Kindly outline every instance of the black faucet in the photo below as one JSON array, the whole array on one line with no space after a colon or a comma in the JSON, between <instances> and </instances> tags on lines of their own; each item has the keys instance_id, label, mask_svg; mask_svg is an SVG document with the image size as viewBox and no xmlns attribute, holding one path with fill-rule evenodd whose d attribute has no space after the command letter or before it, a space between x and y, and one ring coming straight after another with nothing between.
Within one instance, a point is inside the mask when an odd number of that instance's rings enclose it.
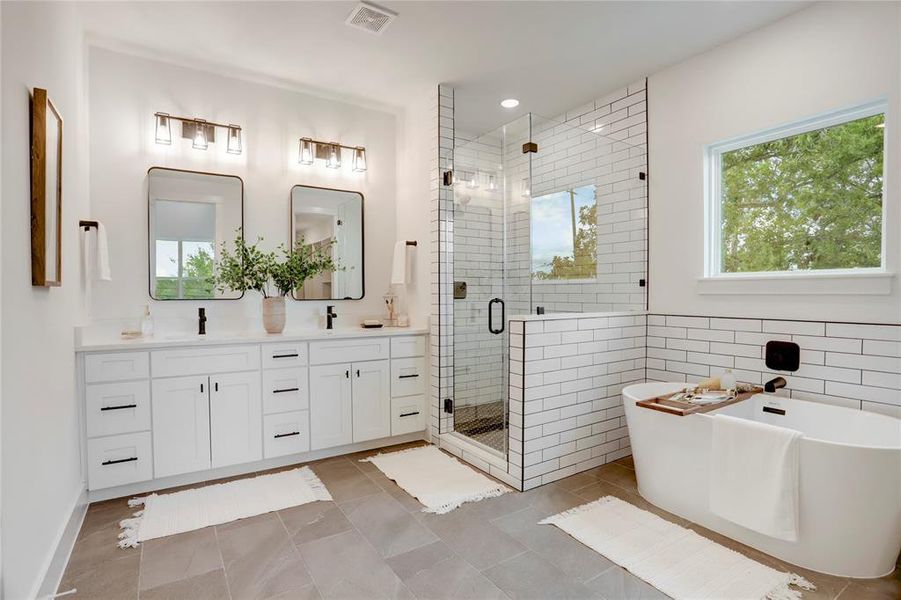
<instances>
[{"instance_id":1,"label":"black faucet","mask_svg":"<svg viewBox=\"0 0 901 600\"><path fill-rule=\"evenodd\" d=\"M205 312L205 308L198 308L198 335L206 335L206 324L207 318Z\"/></svg>"},{"instance_id":2,"label":"black faucet","mask_svg":"<svg viewBox=\"0 0 901 600\"><path fill-rule=\"evenodd\" d=\"M777 389L784 388L787 384L786 380L782 377L777 377L769 381L764 384L764 392L774 393Z\"/></svg>"},{"instance_id":3,"label":"black faucet","mask_svg":"<svg viewBox=\"0 0 901 600\"><path fill-rule=\"evenodd\" d=\"M326 319L327 317L327 329L329 330L333 329L333 319L337 318L337 314L335 313L335 309L334 305L328 305L327 308Z\"/></svg>"}]
</instances>

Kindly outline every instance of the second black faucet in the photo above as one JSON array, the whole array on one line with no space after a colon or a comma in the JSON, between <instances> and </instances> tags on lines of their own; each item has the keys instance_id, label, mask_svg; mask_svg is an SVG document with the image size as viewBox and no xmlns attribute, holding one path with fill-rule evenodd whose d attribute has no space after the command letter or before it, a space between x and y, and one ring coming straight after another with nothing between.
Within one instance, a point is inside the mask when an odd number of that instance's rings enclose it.
<instances>
[{"instance_id":1,"label":"second black faucet","mask_svg":"<svg viewBox=\"0 0 901 600\"><path fill-rule=\"evenodd\" d=\"M326 318L327 320L327 329L329 330L333 329L333 319L337 319L337 314L336 314L334 305L328 305L327 308Z\"/></svg>"}]
</instances>

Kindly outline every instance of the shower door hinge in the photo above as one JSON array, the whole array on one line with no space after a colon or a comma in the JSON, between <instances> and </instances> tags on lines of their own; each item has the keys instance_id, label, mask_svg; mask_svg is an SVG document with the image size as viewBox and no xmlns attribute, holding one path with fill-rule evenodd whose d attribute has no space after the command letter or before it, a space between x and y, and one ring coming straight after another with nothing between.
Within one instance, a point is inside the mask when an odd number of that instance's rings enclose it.
<instances>
[{"instance_id":1,"label":"shower door hinge","mask_svg":"<svg viewBox=\"0 0 901 600\"><path fill-rule=\"evenodd\" d=\"M447 413L453 413L454 409L453 403L453 399L449 398L445 398L447 399L444 399L444 412Z\"/></svg>"},{"instance_id":2,"label":"shower door hinge","mask_svg":"<svg viewBox=\"0 0 901 600\"><path fill-rule=\"evenodd\" d=\"M538 144L534 142L528 142L523 144L522 149L522 154L531 153L538 153Z\"/></svg>"},{"instance_id":3,"label":"shower door hinge","mask_svg":"<svg viewBox=\"0 0 901 600\"><path fill-rule=\"evenodd\" d=\"M646 180L647 178L647 174L644 172L639 172L639 179L642 180Z\"/></svg>"},{"instance_id":4,"label":"shower door hinge","mask_svg":"<svg viewBox=\"0 0 901 600\"><path fill-rule=\"evenodd\" d=\"M451 186L453 183L453 170L448 170L443 173L443 186Z\"/></svg>"}]
</instances>

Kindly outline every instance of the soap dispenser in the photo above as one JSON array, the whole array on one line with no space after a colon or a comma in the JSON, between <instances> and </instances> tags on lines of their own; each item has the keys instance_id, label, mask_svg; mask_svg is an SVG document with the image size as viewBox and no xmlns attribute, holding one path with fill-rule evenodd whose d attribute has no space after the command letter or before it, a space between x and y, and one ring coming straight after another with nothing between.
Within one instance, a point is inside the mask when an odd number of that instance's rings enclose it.
<instances>
[{"instance_id":1,"label":"soap dispenser","mask_svg":"<svg viewBox=\"0 0 901 600\"><path fill-rule=\"evenodd\" d=\"M153 318L151 315L149 305L145 305L144 314L141 320L141 332L142 336L147 337L153 336L154 332L154 323Z\"/></svg>"}]
</instances>

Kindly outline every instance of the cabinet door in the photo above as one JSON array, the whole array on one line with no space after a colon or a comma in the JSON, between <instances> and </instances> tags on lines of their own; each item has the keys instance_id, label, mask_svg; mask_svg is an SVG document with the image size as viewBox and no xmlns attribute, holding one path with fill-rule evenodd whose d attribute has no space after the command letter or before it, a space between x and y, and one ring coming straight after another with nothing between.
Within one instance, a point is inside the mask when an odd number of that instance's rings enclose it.
<instances>
[{"instance_id":1,"label":"cabinet door","mask_svg":"<svg viewBox=\"0 0 901 600\"><path fill-rule=\"evenodd\" d=\"M158 478L210 468L209 391L209 378L204 376L195 376L152 380L152 406L154 477Z\"/></svg>"},{"instance_id":2,"label":"cabinet door","mask_svg":"<svg viewBox=\"0 0 901 600\"><path fill-rule=\"evenodd\" d=\"M349 444L353 441L352 431L351 364L333 365L310 367L310 434L311 446L313 450Z\"/></svg>"},{"instance_id":3,"label":"cabinet door","mask_svg":"<svg viewBox=\"0 0 901 600\"><path fill-rule=\"evenodd\" d=\"M357 363L352 364L353 400L353 443L390 436L391 430L390 364L388 360Z\"/></svg>"},{"instance_id":4,"label":"cabinet door","mask_svg":"<svg viewBox=\"0 0 901 600\"><path fill-rule=\"evenodd\" d=\"M261 382L259 372L244 372L210 376L210 427L212 462L213 468L254 461L262 459L262 413Z\"/></svg>"}]
</instances>

